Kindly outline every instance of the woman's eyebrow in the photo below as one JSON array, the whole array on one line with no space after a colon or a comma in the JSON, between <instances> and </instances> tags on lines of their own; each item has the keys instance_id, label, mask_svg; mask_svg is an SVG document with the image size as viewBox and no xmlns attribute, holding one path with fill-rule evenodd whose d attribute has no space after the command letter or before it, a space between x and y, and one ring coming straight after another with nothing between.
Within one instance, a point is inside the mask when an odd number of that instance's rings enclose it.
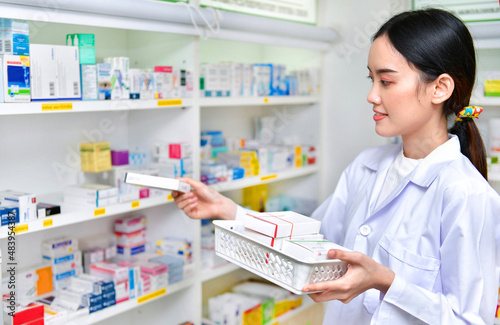
<instances>
[{"instance_id":1,"label":"woman's eyebrow","mask_svg":"<svg viewBox=\"0 0 500 325\"><path fill-rule=\"evenodd\" d=\"M398 73L398 71L392 69L386 68L380 68L382 69L378 69L374 72L377 74L388 73ZM367 67L370 72L372 72L370 68L368 67Z\"/></svg>"}]
</instances>

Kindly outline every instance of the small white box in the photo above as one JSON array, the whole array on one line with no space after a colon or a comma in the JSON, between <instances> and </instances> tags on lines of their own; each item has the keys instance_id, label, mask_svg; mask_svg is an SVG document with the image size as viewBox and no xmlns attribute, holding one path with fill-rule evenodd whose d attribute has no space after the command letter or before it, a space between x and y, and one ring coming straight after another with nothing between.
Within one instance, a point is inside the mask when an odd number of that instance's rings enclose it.
<instances>
[{"instance_id":1,"label":"small white box","mask_svg":"<svg viewBox=\"0 0 500 325\"><path fill-rule=\"evenodd\" d=\"M57 83L57 63L55 50L55 46L43 44L30 44L31 90L31 98L33 101L40 100L54 100L58 98Z\"/></svg>"},{"instance_id":2,"label":"small white box","mask_svg":"<svg viewBox=\"0 0 500 325\"><path fill-rule=\"evenodd\" d=\"M141 85L141 73L140 69L130 69L129 72L130 92L130 99L140 99Z\"/></svg>"},{"instance_id":3,"label":"small white box","mask_svg":"<svg viewBox=\"0 0 500 325\"><path fill-rule=\"evenodd\" d=\"M328 260L328 251L332 249L338 249L347 251L351 251L350 250L341 246L326 240L285 240L282 244L281 250L283 253L293 257L299 260L312 262L319 261Z\"/></svg>"},{"instance_id":4,"label":"small white box","mask_svg":"<svg viewBox=\"0 0 500 325\"><path fill-rule=\"evenodd\" d=\"M283 237L291 237L299 235L316 234L320 232L321 222L306 216L290 211L285 211L283 212L261 213L247 213L244 219L243 223L245 227L274 238Z\"/></svg>"},{"instance_id":5,"label":"small white box","mask_svg":"<svg viewBox=\"0 0 500 325\"><path fill-rule=\"evenodd\" d=\"M244 227L242 234L260 243L277 249L281 249L283 242L290 237L284 237L274 238L249 229ZM291 240L321 240L325 237L321 234L313 234L311 235L303 235L293 236Z\"/></svg>"},{"instance_id":6,"label":"small white box","mask_svg":"<svg viewBox=\"0 0 500 325\"><path fill-rule=\"evenodd\" d=\"M58 99L81 99L80 71L79 56L79 50L77 46L54 46L57 68L57 77Z\"/></svg>"},{"instance_id":7,"label":"small white box","mask_svg":"<svg viewBox=\"0 0 500 325\"><path fill-rule=\"evenodd\" d=\"M64 195L90 198L95 199L99 199L106 198L118 195L118 188L107 185L99 184L86 183L76 186L66 187L64 191Z\"/></svg>"},{"instance_id":8,"label":"small white box","mask_svg":"<svg viewBox=\"0 0 500 325\"><path fill-rule=\"evenodd\" d=\"M82 100L98 100L97 81L97 69L96 65L81 65L81 76L82 96Z\"/></svg>"},{"instance_id":9,"label":"small white box","mask_svg":"<svg viewBox=\"0 0 500 325\"><path fill-rule=\"evenodd\" d=\"M141 216L139 217L131 217L123 219L117 220L115 222L114 228L116 232L125 233L130 233L144 229L146 226L146 221L145 217Z\"/></svg>"},{"instance_id":10,"label":"small white box","mask_svg":"<svg viewBox=\"0 0 500 325\"><path fill-rule=\"evenodd\" d=\"M134 232L128 233L115 232L116 242L117 245L126 246L132 246L137 245L146 241L146 233L144 229L139 230Z\"/></svg>"},{"instance_id":11,"label":"small white box","mask_svg":"<svg viewBox=\"0 0 500 325\"><path fill-rule=\"evenodd\" d=\"M52 257L58 257L71 254L78 249L78 242L76 238L66 237L60 237L62 238L57 238L49 240L43 241L42 244L41 251L43 256Z\"/></svg>"},{"instance_id":12,"label":"small white box","mask_svg":"<svg viewBox=\"0 0 500 325\"><path fill-rule=\"evenodd\" d=\"M112 279L117 282L124 281L128 281L128 268L120 266L114 263L103 261L90 266L90 275L102 276L106 279Z\"/></svg>"},{"instance_id":13,"label":"small white box","mask_svg":"<svg viewBox=\"0 0 500 325\"><path fill-rule=\"evenodd\" d=\"M186 193L191 190L191 186L184 182L174 179L162 177L146 175L128 172L125 176L124 182L128 184L140 185L143 186L157 188L167 190L173 190Z\"/></svg>"},{"instance_id":14,"label":"small white box","mask_svg":"<svg viewBox=\"0 0 500 325\"><path fill-rule=\"evenodd\" d=\"M18 192L10 190L0 192L0 201L13 202L19 204L19 223L28 222L37 219L37 208L36 195L30 193Z\"/></svg>"}]
</instances>

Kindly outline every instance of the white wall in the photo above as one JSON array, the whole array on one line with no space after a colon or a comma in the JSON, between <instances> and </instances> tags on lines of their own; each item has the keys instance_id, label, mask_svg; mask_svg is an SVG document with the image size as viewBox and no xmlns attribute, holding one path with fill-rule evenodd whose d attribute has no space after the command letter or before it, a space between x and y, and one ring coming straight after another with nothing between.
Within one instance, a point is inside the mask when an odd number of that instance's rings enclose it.
<instances>
[{"instance_id":1,"label":"white wall","mask_svg":"<svg viewBox=\"0 0 500 325\"><path fill-rule=\"evenodd\" d=\"M377 135L374 130L372 106L365 100L372 84L368 81L367 58L372 36L383 22L396 13L410 9L411 4L409 0L374 0L370 1L358 0L324 0L320 5L320 23L326 27L331 27L339 32L340 38L336 43L333 50L326 55L322 68L324 72L323 101L326 107L326 125L323 130L323 135L327 142L323 146L325 152L322 162L326 171L323 177L327 180L323 186L322 193L328 194L332 193L343 170L355 157L362 150L368 147L387 143L388 140Z\"/></svg>"}]
</instances>

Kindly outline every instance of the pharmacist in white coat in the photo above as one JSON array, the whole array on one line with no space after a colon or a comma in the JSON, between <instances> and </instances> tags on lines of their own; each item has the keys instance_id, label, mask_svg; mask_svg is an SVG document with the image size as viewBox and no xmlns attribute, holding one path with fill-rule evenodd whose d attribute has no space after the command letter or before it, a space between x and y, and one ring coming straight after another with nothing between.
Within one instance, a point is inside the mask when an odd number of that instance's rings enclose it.
<instances>
[{"instance_id":1,"label":"pharmacist in white coat","mask_svg":"<svg viewBox=\"0 0 500 325\"><path fill-rule=\"evenodd\" d=\"M445 11L431 9L423 11L406 12L391 18L376 34L369 54L368 67L373 86L367 98L373 106L376 133L386 137L401 136L402 144L367 149L358 156L343 173L335 191L314 213L313 217L323 221L321 230L327 239L355 251L330 250L329 257L349 261L348 273L338 280L306 285L303 291L320 292L309 294L317 302L329 301L324 324L487 324L492 325L498 296L500 257L500 197L487 182L485 149L473 118L478 116L482 109L468 106L475 78L475 53L470 33L461 21ZM173 193L177 205L191 218L237 219L242 210L234 202L196 181L185 179L196 190L187 194Z\"/></svg>"}]
</instances>

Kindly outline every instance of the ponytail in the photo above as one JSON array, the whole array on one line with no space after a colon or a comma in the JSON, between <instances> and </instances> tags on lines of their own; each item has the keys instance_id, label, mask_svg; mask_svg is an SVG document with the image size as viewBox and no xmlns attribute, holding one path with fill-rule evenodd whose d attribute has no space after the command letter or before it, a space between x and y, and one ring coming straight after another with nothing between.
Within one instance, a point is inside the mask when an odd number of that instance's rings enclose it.
<instances>
[{"instance_id":1,"label":"ponytail","mask_svg":"<svg viewBox=\"0 0 500 325\"><path fill-rule=\"evenodd\" d=\"M487 174L487 169L486 150L482 139L474 120L469 118L462 121L456 121L453 126L449 130L449 132L458 136L460 143L462 153L469 158L469 159L476 168L483 176L486 180L488 179Z\"/></svg>"},{"instance_id":2,"label":"ponytail","mask_svg":"<svg viewBox=\"0 0 500 325\"><path fill-rule=\"evenodd\" d=\"M407 59L409 63L420 71L421 79L425 82L432 82L443 73L447 73L453 78L455 87L451 96L444 104L443 111L447 118L451 116L455 117L464 107L468 106L475 80L476 68L475 50L471 34L462 21L449 12L438 9L427 9L401 13L393 17L382 26L374 36L373 40L383 35L387 35L395 49ZM472 118L467 118L456 122L448 132L458 135L462 152L473 164L482 175L487 179L486 151L480 134Z\"/></svg>"}]
</instances>

